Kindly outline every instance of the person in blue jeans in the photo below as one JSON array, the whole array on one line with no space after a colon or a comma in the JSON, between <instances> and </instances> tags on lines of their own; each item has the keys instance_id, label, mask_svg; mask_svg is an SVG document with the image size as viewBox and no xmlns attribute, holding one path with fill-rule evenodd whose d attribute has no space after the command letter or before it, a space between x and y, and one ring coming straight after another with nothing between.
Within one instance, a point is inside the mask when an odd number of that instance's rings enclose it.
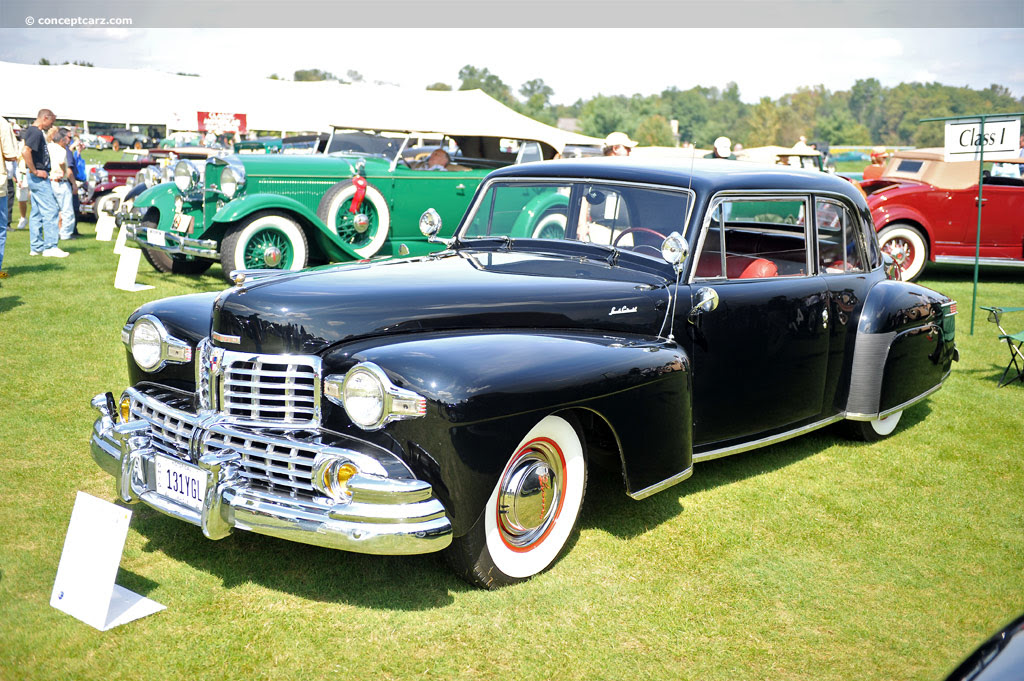
<instances>
[{"instance_id":1,"label":"person in blue jeans","mask_svg":"<svg viewBox=\"0 0 1024 681\"><path fill-rule=\"evenodd\" d=\"M0 116L0 161L3 165L0 169L0 182L5 193L0 198L0 278L6 278L7 272L2 267L9 220L9 203L7 194L11 192L10 184L7 180L8 162L14 160L17 156L17 147L12 125L5 119Z\"/></svg>"},{"instance_id":2,"label":"person in blue jeans","mask_svg":"<svg viewBox=\"0 0 1024 681\"><path fill-rule=\"evenodd\" d=\"M41 255L45 257L66 257L70 254L58 247L58 205L49 178L51 163L45 133L55 123L55 115L48 109L41 109L38 113L36 121L23 132L22 139L25 145L23 155L28 171L28 181L32 205L30 221L30 256Z\"/></svg>"}]
</instances>

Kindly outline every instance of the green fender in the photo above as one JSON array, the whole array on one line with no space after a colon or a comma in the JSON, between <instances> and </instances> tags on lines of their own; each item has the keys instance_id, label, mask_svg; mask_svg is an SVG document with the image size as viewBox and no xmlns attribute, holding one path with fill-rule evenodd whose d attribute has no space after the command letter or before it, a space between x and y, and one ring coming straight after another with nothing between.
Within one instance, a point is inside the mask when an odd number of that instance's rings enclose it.
<instances>
[{"instance_id":1,"label":"green fender","mask_svg":"<svg viewBox=\"0 0 1024 681\"><path fill-rule=\"evenodd\" d=\"M513 225L511 237L516 238L530 238L540 218L550 209L561 207L566 215L568 214L568 197L557 193L545 193L537 196L528 202Z\"/></svg>"},{"instance_id":2,"label":"green fender","mask_svg":"<svg viewBox=\"0 0 1024 681\"><path fill-rule=\"evenodd\" d=\"M219 223L225 227L229 224L238 222L258 211L274 211L293 214L304 227L308 238L312 237L310 245L312 254L318 249L330 261L362 260L361 256L325 225L314 212L292 198L274 194L252 194L230 201L215 214L211 222L211 228Z\"/></svg>"},{"instance_id":3,"label":"green fender","mask_svg":"<svg viewBox=\"0 0 1024 681\"><path fill-rule=\"evenodd\" d=\"M158 229L165 231L171 231L175 210L175 199L182 194L174 183L160 183L143 191L134 199L133 206L143 209L155 207L159 210L159 218Z\"/></svg>"}]
</instances>

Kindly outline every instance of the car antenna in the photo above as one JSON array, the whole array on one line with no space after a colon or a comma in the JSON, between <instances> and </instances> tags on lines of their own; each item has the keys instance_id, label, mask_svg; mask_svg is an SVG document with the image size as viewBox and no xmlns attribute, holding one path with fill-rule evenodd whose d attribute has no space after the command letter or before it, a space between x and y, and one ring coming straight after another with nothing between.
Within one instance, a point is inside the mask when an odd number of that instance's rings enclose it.
<instances>
[{"instance_id":1,"label":"car antenna","mask_svg":"<svg viewBox=\"0 0 1024 681\"><path fill-rule=\"evenodd\" d=\"M670 295L671 302L669 306L668 315L665 321L669 321L669 332L666 338L670 341L674 341L674 327L675 313L677 306L680 282L682 270L682 261L674 266L676 277L674 291ZM691 153L691 159L690 170L688 179L687 196L694 200L692 190L692 182L695 154ZM693 206L690 206L689 216L693 214ZM664 330L665 322L663 322L662 331ZM684 225L684 235L685 231L686 225Z\"/></svg>"}]
</instances>

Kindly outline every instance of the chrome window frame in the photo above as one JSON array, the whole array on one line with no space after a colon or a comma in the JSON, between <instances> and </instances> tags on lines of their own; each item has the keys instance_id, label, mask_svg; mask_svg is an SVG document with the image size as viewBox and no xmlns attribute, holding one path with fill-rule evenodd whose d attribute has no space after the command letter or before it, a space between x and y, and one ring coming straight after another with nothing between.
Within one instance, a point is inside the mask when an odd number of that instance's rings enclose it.
<instances>
[{"instance_id":1,"label":"chrome window frame","mask_svg":"<svg viewBox=\"0 0 1024 681\"><path fill-rule=\"evenodd\" d=\"M803 198L805 218L804 230L805 240L805 265L808 273L804 275L786 275L785 279L817 276L813 266L811 250L808 246L811 238L810 229L811 206L816 192L805 190L764 190L723 190L712 195L702 221L696 245L691 254L687 284L692 284L696 281L717 283L735 281L739 279L728 279L723 263L723 276L697 278L696 273L696 264L700 259L711 220L716 208L727 200L749 198L756 200L769 198L785 201ZM765 278L749 278L742 281L757 281Z\"/></svg>"},{"instance_id":2,"label":"chrome window frame","mask_svg":"<svg viewBox=\"0 0 1024 681\"><path fill-rule=\"evenodd\" d=\"M865 274L874 269L874 265L870 261L867 245L864 240L864 231L862 222L859 217L859 212L852 206L848 200L840 200L840 195L814 194L815 259L819 269L819 273L823 276L835 276L841 274ZM850 220L850 226L843 225L843 244L845 252L847 231L855 233L856 246L861 256L862 269L858 271L848 271L841 273L828 273L821 268L820 243L818 236L817 211L817 204L819 200L828 202L839 206L847 213Z\"/></svg>"}]
</instances>

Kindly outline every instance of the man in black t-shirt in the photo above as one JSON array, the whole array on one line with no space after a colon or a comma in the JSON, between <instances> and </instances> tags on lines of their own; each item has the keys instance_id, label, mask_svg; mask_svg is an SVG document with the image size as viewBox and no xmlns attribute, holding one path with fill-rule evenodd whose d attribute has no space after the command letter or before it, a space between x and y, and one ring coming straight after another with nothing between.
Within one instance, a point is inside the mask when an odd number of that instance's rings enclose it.
<instances>
[{"instance_id":1,"label":"man in black t-shirt","mask_svg":"<svg viewBox=\"0 0 1024 681\"><path fill-rule=\"evenodd\" d=\"M28 184L31 195L32 207L30 221L30 256L41 255L45 257L67 257L68 253L58 247L58 205L49 177L51 161L47 146L45 131L52 127L55 121L55 114L48 109L41 109L34 124L23 131L22 138L25 145L23 155L28 171Z\"/></svg>"}]
</instances>

